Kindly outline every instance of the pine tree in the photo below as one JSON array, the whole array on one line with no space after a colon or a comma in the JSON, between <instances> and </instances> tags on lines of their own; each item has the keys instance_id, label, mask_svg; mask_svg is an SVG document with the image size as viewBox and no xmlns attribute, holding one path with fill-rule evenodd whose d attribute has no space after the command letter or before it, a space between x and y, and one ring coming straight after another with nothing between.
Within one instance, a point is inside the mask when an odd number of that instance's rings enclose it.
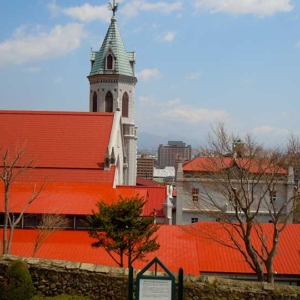
<instances>
[{"instance_id":1,"label":"pine tree","mask_svg":"<svg viewBox=\"0 0 300 300\"><path fill-rule=\"evenodd\" d=\"M88 233L90 237L97 239L97 241L91 244L94 247L103 247L111 257L120 267L124 267L124 256L127 256L128 260L127 266L130 267L135 260L144 260L147 253L148 253L158 250L160 246L157 242L157 235L153 236L158 230L158 225L154 224L155 216L142 216L144 206L146 202L143 198L136 197L130 198L119 198L118 202L108 205L102 201L97 203L98 212L93 212L93 216L87 216Z\"/></svg>"}]
</instances>

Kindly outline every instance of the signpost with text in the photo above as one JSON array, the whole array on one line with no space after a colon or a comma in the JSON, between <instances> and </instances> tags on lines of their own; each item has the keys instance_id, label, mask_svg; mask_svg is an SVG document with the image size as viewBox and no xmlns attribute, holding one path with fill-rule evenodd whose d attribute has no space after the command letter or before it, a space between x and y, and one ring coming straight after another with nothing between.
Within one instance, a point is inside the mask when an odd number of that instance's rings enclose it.
<instances>
[{"instance_id":1,"label":"signpost with text","mask_svg":"<svg viewBox=\"0 0 300 300\"><path fill-rule=\"evenodd\" d=\"M135 283L133 280L133 270L132 266L129 270L129 279L128 296L128 300L133 300L133 286L136 285L136 300L176 300L175 286L178 286L177 293L177 300L182 300L183 292L183 271L181 268L179 271L179 275L178 284L175 283L175 277L167 268L158 258L154 258L151 262L147 264L145 268L138 273ZM158 275L157 270L159 265L165 273L164 275ZM153 266L154 265L154 275L149 275L149 272L145 273Z\"/></svg>"}]
</instances>

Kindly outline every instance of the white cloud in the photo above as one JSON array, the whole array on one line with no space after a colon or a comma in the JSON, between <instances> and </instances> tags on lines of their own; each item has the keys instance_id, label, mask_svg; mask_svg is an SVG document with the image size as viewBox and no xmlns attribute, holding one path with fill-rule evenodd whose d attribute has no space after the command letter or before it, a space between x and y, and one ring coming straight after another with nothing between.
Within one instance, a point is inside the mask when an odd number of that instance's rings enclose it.
<instances>
[{"instance_id":1,"label":"white cloud","mask_svg":"<svg viewBox=\"0 0 300 300\"><path fill-rule=\"evenodd\" d=\"M90 3L85 3L84 5L65 8L61 7L56 4L56 0L52 0L52 1L49 5L48 3L48 7L52 15L52 16L56 17L57 15L62 14L66 15L81 22L89 22L97 20L100 20L105 22L109 22L112 14L108 9L107 5L95 6L88 4Z\"/></svg>"},{"instance_id":2,"label":"white cloud","mask_svg":"<svg viewBox=\"0 0 300 300\"><path fill-rule=\"evenodd\" d=\"M241 14L252 14L257 15L263 17L272 15L278 12L288 12L292 10L291 0L195 0L194 5L197 10L206 9L213 13L217 13L219 12L232 14L236 15Z\"/></svg>"},{"instance_id":3,"label":"white cloud","mask_svg":"<svg viewBox=\"0 0 300 300\"><path fill-rule=\"evenodd\" d=\"M187 80L196 80L200 78L201 77L201 73L199 72L192 72L188 74L185 76L186 81Z\"/></svg>"},{"instance_id":4,"label":"white cloud","mask_svg":"<svg viewBox=\"0 0 300 300\"><path fill-rule=\"evenodd\" d=\"M56 0L52 0L47 6L50 11L52 16L54 17L58 15L60 11L60 9L56 4Z\"/></svg>"},{"instance_id":5,"label":"white cloud","mask_svg":"<svg viewBox=\"0 0 300 300\"><path fill-rule=\"evenodd\" d=\"M150 2L142 1L141 10L150 11L156 11L168 14L181 9L182 7L182 3L181 1L177 1L172 3L164 2L158 2L154 3Z\"/></svg>"},{"instance_id":6,"label":"white cloud","mask_svg":"<svg viewBox=\"0 0 300 300\"><path fill-rule=\"evenodd\" d=\"M148 96L143 95L138 97L139 106L141 107L145 107L146 106L148 108L152 107L156 107L157 105L155 98L153 95L146 95Z\"/></svg>"},{"instance_id":7,"label":"white cloud","mask_svg":"<svg viewBox=\"0 0 300 300\"><path fill-rule=\"evenodd\" d=\"M170 31L168 32L167 32L163 38L164 41L168 42L172 42L174 39L176 34L175 33L175 32Z\"/></svg>"},{"instance_id":8,"label":"white cloud","mask_svg":"<svg viewBox=\"0 0 300 300\"><path fill-rule=\"evenodd\" d=\"M270 146L276 146L285 144L287 140L291 133L291 131L286 129L275 127L274 127L267 125L263 125L265 126L256 127L251 130L251 132L259 141Z\"/></svg>"},{"instance_id":9,"label":"white cloud","mask_svg":"<svg viewBox=\"0 0 300 300\"><path fill-rule=\"evenodd\" d=\"M152 96L139 96L138 101L139 99L139 102L146 104L152 103L156 102L154 100L154 97Z\"/></svg>"},{"instance_id":10,"label":"white cloud","mask_svg":"<svg viewBox=\"0 0 300 300\"><path fill-rule=\"evenodd\" d=\"M73 7L62 9L62 12L67 15L73 18L82 22L89 22L97 20L101 20L107 22L109 22L111 18L112 13L108 10L107 5L97 6L93 6L87 3L81 6Z\"/></svg>"},{"instance_id":11,"label":"white cloud","mask_svg":"<svg viewBox=\"0 0 300 300\"><path fill-rule=\"evenodd\" d=\"M172 106L180 104L181 100L180 98L176 98L176 99L168 101L166 104L166 106Z\"/></svg>"},{"instance_id":12,"label":"white cloud","mask_svg":"<svg viewBox=\"0 0 300 300\"><path fill-rule=\"evenodd\" d=\"M161 78L162 76L158 69L154 68L156 69L145 69L137 73L136 74L137 78L142 81L147 81L151 79L157 78Z\"/></svg>"},{"instance_id":13,"label":"white cloud","mask_svg":"<svg viewBox=\"0 0 300 300\"><path fill-rule=\"evenodd\" d=\"M37 73L42 71L42 68L40 67L29 67L24 70L25 71L31 73Z\"/></svg>"},{"instance_id":14,"label":"white cloud","mask_svg":"<svg viewBox=\"0 0 300 300\"><path fill-rule=\"evenodd\" d=\"M211 122L222 121L224 122L229 120L229 117L226 111L217 110L205 109L197 109L187 106L182 106L174 109L169 110L162 113L161 114L162 117L165 117L179 119L187 123L194 123Z\"/></svg>"},{"instance_id":15,"label":"white cloud","mask_svg":"<svg viewBox=\"0 0 300 300\"><path fill-rule=\"evenodd\" d=\"M55 84L59 84L63 82L64 78L62 77L57 77L54 81Z\"/></svg>"},{"instance_id":16,"label":"white cloud","mask_svg":"<svg viewBox=\"0 0 300 300\"><path fill-rule=\"evenodd\" d=\"M269 136L270 135L283 136L287 136L289 133L289 131L285 129L282 129L274 127L268 125L264 125L264 126L257 127L252 130L252 131L254 135L265 135Z\"/></svg>"},{"instance_id":17,"label":"white cloud","mask_svg":"<svg viewBox=\"0 0 300 300\"><path fill-rule=\"evenodd\" d=\"M242 79L241 84L244 86L250 87L252 85L252 81L247 79L243 80Z\"/></svg>"},{"instance_id":18,"label":"white cloud","mask_svg":"<svg viewBox=\"0 0 300 300\"><path fill-rule=\"evenodd\" d=\"M161 1L157 2L149 2L142 0L133 0L128 3L125 4L120 10L120 12L124 15L128 17L133 17L139 14L140 11L150 11L159 12L165 14L169 14L175 11L181 10L183 5L182 1L178 1L171 3Z\"/></svg>"},{"instance_id":19,"label":"white cloud","mask_svg":"<svg viewBox=\"0 0 300 300\"><path fill-rule=\"evenodd\" d=\"M23 26L19 27L14 33L12 38L6 40L0 44L0 67L15 64L21 64L33 61L44 60L58 56L62 56L79 47L84 34L83 31L83 24L71 23L64 26L57 25L48 33L40 31L40 28L36 28L28 33L25 32L27 28Z\"/></svg>"}]
</instances>

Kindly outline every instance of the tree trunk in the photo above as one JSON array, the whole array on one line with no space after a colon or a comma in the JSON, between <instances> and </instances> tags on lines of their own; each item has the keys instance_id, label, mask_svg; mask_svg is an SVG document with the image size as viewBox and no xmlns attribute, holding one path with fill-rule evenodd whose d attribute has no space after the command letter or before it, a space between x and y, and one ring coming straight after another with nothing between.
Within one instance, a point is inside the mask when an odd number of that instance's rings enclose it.
<instances>
[{"instance_id":1,"label":"tree trunk","mask_svg":"<svg viewBox=\"0 0 300 300\"><path fill-rule=\"evenodd\" d=\"M10 229L9 242L8 240L7 249L7 253L5 254L10 254L11 247L12 243L14 230L15 226L13 224Z\"/></svg>"},{"instance_id":2,"label":"tree trunk","mask_svg":"<svg viewBox=\"0 0 300 300\"><path fill-rule=\"evenodd\" d=\"M252 226L253 225L249 224L247 229L246 234L244 238L246 249L246 250L252 261L255 267L255 271L259 282L263 282L264 280L264 275L263 266L261 262L260 264L258 257L254 251L252 245L250 238L252 227Z\"/></svg>"},{"instance_id":3,"label":"tree trunk","mask_svg":"<svg viewBox=\"0 0 300 300\"><path fill-rule=\"evenodd\" d=\"M256 272L257 278L259 282L264 282L264 273L262 268L261 265L257 268L256 267Z\"/></svg>"},{"instance_id":4,"label":"tree trunk","mask_svg":"<svg viewBox=\"0 0 300 300\"><path fill-rule=\"evenodd\" d=\"M120 255L120 267L123 267L123 250L121 250Z\"/></svg>"},{"instance_id":5,"label":"tree trunk","mask_svg":"<svg viewBox=\"0 0 300 300\"><path fill-rule=\"evenodd\" d=\"M273 257L269 257L269 259L267 260L265 264L267 271L267 281L268 283L272 283L273 285L274 281L274 277L273 262Z\"/></svg>"},{"instance_id":6,"label":"tree trunk","mask_svg":"<svg viewBox=\"0 0 300 300\"><path fill-rule=\"evenodd\" d=\"M131 267L132 261L132 250L131 243L129 240L128 253L128 268Z\"/></svg>"},{"instance_id":7,"label":"tree trunk","mask_svg":"<svg viewBox=\"0 0 300 300\"><path fill-rule=\"evenodd\" d=\"M7 247L8 243L7 236L8 227L9 215L9 188L5 185L6 190L5 193L5 205L4 220L3 237L3 254L10 254L6 251L8 251Z\"/></svg>"}]
</instances>

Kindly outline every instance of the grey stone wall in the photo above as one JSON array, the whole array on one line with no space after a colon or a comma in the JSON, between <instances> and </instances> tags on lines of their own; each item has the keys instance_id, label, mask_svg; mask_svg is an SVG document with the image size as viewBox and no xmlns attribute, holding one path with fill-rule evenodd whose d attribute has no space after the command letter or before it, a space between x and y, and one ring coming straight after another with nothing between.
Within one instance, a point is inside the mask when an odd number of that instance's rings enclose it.
<instances>
[{"instance_id":1,"label":"grey stone wall","mask_svg":"<svg viewBox=\"0 0 300 300\"><path fill-rule=\"evenodd\" d=\"M79 263L67 261L47 260L32 258L23 258L5 255L0 258L0 282L9 263L18 259L22 259L27 263L36 291L46 296L55 296L63 293L87 296L91 299L126 300L127 296L128 273L128 269L109 267L84 263ZM254 282L246 282L222 279L210 277L205 278L192 276L185 276L184 281L184 300L197 300L204 299L227 300L236 300L240 299L259 300L277 299L284 300L300 299L300 287L265 284Z\"/></svg>"}]
</instances>

